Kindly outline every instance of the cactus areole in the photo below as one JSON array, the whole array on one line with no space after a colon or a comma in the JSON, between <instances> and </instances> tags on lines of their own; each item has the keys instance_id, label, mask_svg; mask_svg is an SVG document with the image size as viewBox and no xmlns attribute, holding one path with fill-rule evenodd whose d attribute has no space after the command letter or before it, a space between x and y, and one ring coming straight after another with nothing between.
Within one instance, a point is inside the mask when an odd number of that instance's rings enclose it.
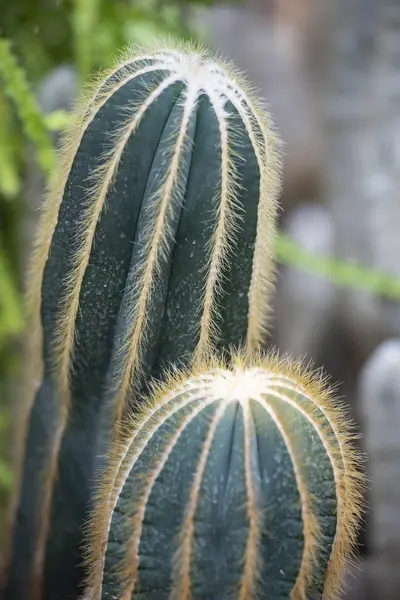
<instances>
[{"instance_id":1,"label":"cactus areole","mask_svg":"<svg viewBox=\"0 0 400 600\"><path fill-rule=\"evenodd\" d=\"M158 390L142 414L131 426L132 432L127 441L116 446L111 464L99 487L98 502L91 520L89 554L90 571L85 600L137 599L148 600L305 600L337 599L340 575L353 545L361 491L357 462L351 451L349 433L344 415L317 376L274 356L247 365L237 356L231 369L214 366L169 383Z\"/></svg>"},{"instance_id":2,"label":"cactus areole","mask_svg":"<svg viewBox=\"0 0 400 600\"><path fill-rule=\"evenodd\" d=\"M267 320L268 295L271 282L276 201L279 184L276 141L264 112L232 70L211 60L205 52L183 47L168 49L160 48L145 53L127 52L110 72L97 81L80 105L74 126L64 142L59 168L45 206L33 264L29 303L32 316L33 356L40 359L34 379L41 382L34 394L27 419L19 487L15 502L14 525L8 587L11 600L73 598L83 577L80 567L82 527L88 517L97 456L105 454L112 427L116 431L129 403L134 404L151 376L160 376L163 367L179 362L198 363L213 350L242 343L255 349L263 342Z\"/></svg>"}]
</instances>

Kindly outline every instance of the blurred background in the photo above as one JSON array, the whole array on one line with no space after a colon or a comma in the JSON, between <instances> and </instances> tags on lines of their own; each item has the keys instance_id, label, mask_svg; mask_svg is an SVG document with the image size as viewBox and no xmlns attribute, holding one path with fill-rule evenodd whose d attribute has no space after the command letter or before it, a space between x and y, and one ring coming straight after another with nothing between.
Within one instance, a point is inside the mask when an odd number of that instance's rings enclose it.
<instances>
[{"instance_id":1,"label":"blurred background","mask_svg":"<svg viewBox=\"0 0 400 600\"><path fill-rule=\"evenodd\" d=\"M13 420L21 401L17 386L23 372L23 303L24 275L44 188L54 166L54 149L70 117L68 112L86 78L94 71L111 64L116 53L129 42L144 43L161 34L199 40L235 61L265 98L283 142L284 169L277 254L279 264L271 340L283 351L312 359L330 374L362 434L359 443L368 458L367 510L359 536L360 559L346 583L345 600L394 600L400 598L400 0L238 0L230 4L208 0L0 0L0 521L3 525L12 481Z\"/></svg>"}]
</instances>

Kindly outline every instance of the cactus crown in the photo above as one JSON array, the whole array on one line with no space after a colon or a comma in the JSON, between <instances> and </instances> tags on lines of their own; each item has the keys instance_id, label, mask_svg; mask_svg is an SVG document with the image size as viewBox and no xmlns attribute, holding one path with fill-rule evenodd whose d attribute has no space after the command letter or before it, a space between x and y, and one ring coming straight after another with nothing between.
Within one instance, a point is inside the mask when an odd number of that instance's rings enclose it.
<instances>
[{"instance_id":1,"label":"cactus crown","mask_svg":"<svg viewBox=\"0 0 400 600\"><path fill-rule=\"evenodd\" d=\"M155 386L151 398L139 414L132 415L127 422L125 439L113 448L110 463L98 486L98 500L88 528L89 546L88 556L89 574L85 600L104 598L139 598L157 586L158 598L181 600L221 597L243 600L268 597L296 600L336 598L344 562L352 553L362 494L359 459L352 449L352 431L344 411L336 401L320 372L313 372L299 361L294 363L273 353L259 358L236 353L229 367L215 360L186 372L174 373L164 385Z\"/></svg>"}]
</instances>

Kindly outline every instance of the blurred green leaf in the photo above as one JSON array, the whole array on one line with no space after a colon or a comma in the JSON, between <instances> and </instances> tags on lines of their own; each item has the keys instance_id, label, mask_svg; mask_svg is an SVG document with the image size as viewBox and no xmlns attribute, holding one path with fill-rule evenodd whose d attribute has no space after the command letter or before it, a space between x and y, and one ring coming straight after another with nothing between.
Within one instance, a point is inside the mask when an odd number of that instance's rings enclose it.
<instances>
[{"instance_id":1,"label":"blurred green leaf","mask_svg":"<svg viewBox=\"0 0 400 600\"><path fill-rule=\"evenodd\" d=\"M0 99L0 175L0 191L6 198L10 199L16 197L21 188L21 183L18 171L18 157L16 152L12 145L12 138L6 126L4 111L3 112Z\"/></svg>"},{"instance_id":2,"label":"blurred green leaf","mask_svg":"<svg viewBox=\"0 0 400 600\"><path fill-rule=\"evenodd\" d=\"M12 472L10 468L6 463L1 460L0 461L0 488L2 488L8 490L11 488L13 479Z\"/></svg>"},{"instance_id":3,"label":"blurred green leaf","mask_svg":"<svg viewBox=\"0 0 400 600\"><path fill-rule=\"evenodd\" d=\"M44 121L47 128L51 131L60 131L65 129L70 124L72 119L72 115L66 111L62 110L58 110L44 116Z\"/></svg>"},{"instance_id":4,"label":"blurred green leaf","mask_svg":"<svg viewBox=\"0 0 400 600\"><path fill-rule=\"evenodd\" d=\"M76 63L82 80L85 81L87 77L93 68L93 50L94 42L97 32L97 27L100 20L101 4L101 0L74 0L74 8L71 15L74 38Z\"/></svg>"},{"instance_id":5,"label":"blurred green leaf","mask_svg":"<svg viewBox=\"0 0 400 600\"><path fill-rule=\"evenodd\" d=\"M15 335L21 332L24 324L20 298L12 275L10 271L7 259L4 250L0 243L0 349L5 338L11 335Z\"/></svg>"},{"instance_id":6,"label":"blurred green leaf","mask_svg":"<svg viewBox=\"0 0 400 600\"><path fill-rule=\"evenodd\" d=\"M7 490L11 488L12 482L12 473L11 469L5 462L0 459L0 489L4 489ZM9 426L9 422L8 415L4 410L0 410L0 436L7 430Z\"/></svg>"},{"instance_id":7,"label":"blurred green leaf","mask_svg":"<svg viewBox=\"0 0 400 600\"><path fill-rule=\"evenodd\" d=\"M10 199L15 197L21 189L21 184L18 171L19 164L18 147L18 138L13 130L12 118L10 109L2 93L0 91L0 121L1 125L0 130L0 191L6 198Z\"/></svg>"},{"instance_id":8,"label":"blurred green leaf","mask_svg":"<svg viewBox=\"0 0 400 600\"><path fill-rule=\"evenodd\" d=\"M276 250L278 260L282 263L321 277L323 277L338 285L349 287L362 288L370 291L377 295L382 295L400 301L400 278L397 278L387 273L371 269L349 261L341 261L326 257L321 257L305 249L281 232L277 240Z\"/></svg>"},{"instance_id":9,"label":"blurred green leaf","mask_svg":"<svg viewBox=\"0 0 400 600\"><path fill-rule=\"evenodd\" d=\"M37 104L36 99L31 91L24 71L18 64L16 59L11 50L11 44L8 40L0 38L0 80L2 80L4 92L10 99L14 103L24 131L27 136L34 144L37 154L39 164L47 175L51 174L54 164L54 153L52 144L42 115Z\"/></svg>"}]
</instances>

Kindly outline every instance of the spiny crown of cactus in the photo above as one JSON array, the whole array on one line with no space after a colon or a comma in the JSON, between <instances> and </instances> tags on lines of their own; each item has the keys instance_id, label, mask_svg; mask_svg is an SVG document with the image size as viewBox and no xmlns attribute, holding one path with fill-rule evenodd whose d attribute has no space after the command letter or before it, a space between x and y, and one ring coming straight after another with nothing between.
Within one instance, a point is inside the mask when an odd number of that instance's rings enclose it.
<instances>
[{"instance_id":1,"label":"spiny crown of cactus","mask_svg":"<svg viewBox=\"0 0 400 600\"><path fill-rule=\"evenodd\" d=\"M143 598L165 600L255 599L296 600L336 599L344 562L352 554L362 492L358 458L351 445L352 434L348 419L320 375L275 354L250 359L243 353L234 355L230 368L215 360L194 370L173 375L166 384L157 387L141 412L128 421L125 440L114 446L110 463L98 486L98 501L89 526L88 579L84 600Z\"/></svg>"},{"instance_id":2,"label":"spiny crown of cactus","mask_svg":"<svg viewBox=\"0 0 400 600\"><path fill-rule=\"evenodd\" d=\"M99 78L80 103L74 125L64 142L58 171L44 207L32 269L29 304L32 320L32 381L39 381L25 418L20 476L13 504L14 520L11 564L8 587L10 599L73 597L80 583L81 527L90 513L92 481L112 431L118 437L118 425L129 403L134 404L152 376L161 377L163 365L201 361L211 350L244 343L255 349L264 340L272 275L272 252L278 184L278 147L266 114L232 69L211 60L204 51L187 47L159 47L139 52L129 50L109 72Z\"/></svg>"}]
</instances>

